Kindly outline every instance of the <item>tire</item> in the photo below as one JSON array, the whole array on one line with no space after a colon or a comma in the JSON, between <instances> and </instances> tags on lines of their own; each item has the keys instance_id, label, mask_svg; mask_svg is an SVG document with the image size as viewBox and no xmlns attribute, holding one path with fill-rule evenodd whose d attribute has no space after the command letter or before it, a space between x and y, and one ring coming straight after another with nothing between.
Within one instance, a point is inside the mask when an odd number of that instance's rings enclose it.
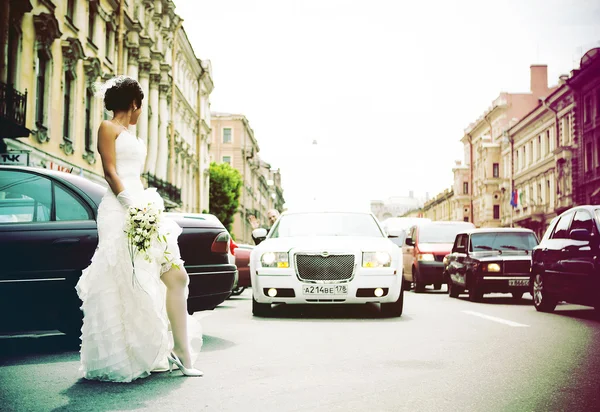
<instances>
[{"instance_id":1,"label":"tire","mask_svg":"<svg viewBox=\"0 0 600 412\"><path fill-rule=\"evenodd\" d=\"M537 311L542 312L550 313L554 311L558 302L556 298L544 291L544 280L542 274L535 274L532 284L533 284L533 295L534 305Z\"/></svg>"},{"instance_id":2,"label":"tire","mask_svg":"<svg viewBox=\"0 0 600 412\"><path fill-rule=\"evenodd\" d=\"M271 304L267 303L260 303L256 301L254 297L253 296L252 307L252 312L254 316L261 317L270 317L272 313L272 309Z\"/></svg>"},{"instance_id":3,"label":"tire","mask_svg":"<svg viewBox=\"0 0 600 412\"><path fill-rule=\"evenodd\" d=\"M402 286L399 297L395 302L385 303L381 303L381 313L383 317L401 317L403 310L403 301L404 289Z\"/></svg>"},{"instance_id":4,"label":"tire","mask_svg":"<svg viewBox=\"0 0 600 412\"><path fill-rule=\"evenodd\" d=\"M483 297L483 293L480 288L476 285L475 279L471 279L469 283L468 289L469 293L469 300L472 302L479 302L481 301ZM472 275L471 276L467 275L467 279L470 279Z\"/></svg>"},{"instance_id":5,"label":"tire","mask_svg":"<svg viewBox=\"0 0 600 412\"><path fill-rule=\"evenodd\" d=\"M434 285L434 290L440 290L442 286L442 284L441 283L437 283L435 284Z\"/></svg>"},{"instance_id":6,"label":"tire","mask_svg":"<svg viewBox=\"0 0 600 412\"><path fill-rule=\"evenodd\" d=\"M408 280L403 280L403 287L402 285L403 290L410 291L412 288L412 282L406 281Z\"/></svg>"},{"instance_id":7,"label":"tire","mask_svg":"<svg viewBox=\"0 0 600 412\"><path fill-rule=\"evenodd\" d=\"M242 294L246 288L247 287L236 287L232 292L231 296L238 296Z\"/></svg>"},{"instance_id":8,"label":"tire","mask_svg":"<svg viewBox=\"0 0 600 412\"><path fill-rule=\"evenodd\" d=\"M512 296L514 300L521 300L523 296L524 293L522 292L512 292Z\"/></svg>"},{"instance_id":9,"label":"tire","mask_svg":"<svg viewBox=\"0 0 600 412\"><path fill-rule=\"evenodd\" d=\"M415 286L415 290L414 288L415 293L424 293L425 291L425 287L426 285L420 282L419 281L419 277L417 268L413 268L413 278Z\"/></svg>"},{"instance_id":10,"label":"tire","mask_svg":"<svg viewBox=\"0 0 600 412\"><path fill-rule=\"evenodd\" d=\"M448 289L449 297L454 298L458 298L463 289L459 287L460 286L454 284L453 282L449 277L448 282Z\"/></svg>"}]
</instances>

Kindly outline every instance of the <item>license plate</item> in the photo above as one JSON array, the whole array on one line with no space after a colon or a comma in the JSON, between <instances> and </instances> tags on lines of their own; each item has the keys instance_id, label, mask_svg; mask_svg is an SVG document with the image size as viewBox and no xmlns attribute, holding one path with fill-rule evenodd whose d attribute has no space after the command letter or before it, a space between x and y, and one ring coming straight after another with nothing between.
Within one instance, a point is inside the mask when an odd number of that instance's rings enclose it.
<instances>
[{"instance_id":1,"label":"license plate","mask_svg":"<svg viewBox=\"0 0 600 412\"><path fill-rule=\"evenodd\" d=\"M347 285L303 285L303 294L308 295L343 295L348 294Z\"/></svg>"},{"instance_id":2,"label":"license plate","mask_svg":"<svg viewBox=\"0 0 600 412\"><path fill-rule=\"evenodd\" d=\"M529 279L519 279L517 280L509 280L509 286L529 286Z\"/></svg>"}]
</instances>

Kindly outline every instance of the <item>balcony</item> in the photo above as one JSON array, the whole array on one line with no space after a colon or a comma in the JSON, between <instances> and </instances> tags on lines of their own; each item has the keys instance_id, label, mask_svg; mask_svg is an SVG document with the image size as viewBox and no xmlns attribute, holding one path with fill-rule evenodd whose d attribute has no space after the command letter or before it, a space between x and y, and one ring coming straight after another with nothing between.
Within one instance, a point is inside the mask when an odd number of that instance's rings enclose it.
<instances>
[{"instance_id":1,"label":"balcony","mask_svg":"<svg viewBox=\"0 0 600 412\"><path fill-rule=\"evenodd\" d=\"M21 93L12 86L0 81L0 138L8 137L12 138L19 137L26 137L30 135L30 130L25 127L27 102L27 93Z\"/></svg>"},{"instance_id":2,"label":"balcony","mask_svg":"<svg viewBox=\"0 0 600 412\"><path fill-rule=\"evenodd\" d=\"M143 176L147 183L148 187L152 187L156 188L158 192L163 198L165 202L165 207L167 210L175 208L181 205L181 189L179 189L170 183L159 178L149 173L145 173Z\"/></svg>"}]
</instances>

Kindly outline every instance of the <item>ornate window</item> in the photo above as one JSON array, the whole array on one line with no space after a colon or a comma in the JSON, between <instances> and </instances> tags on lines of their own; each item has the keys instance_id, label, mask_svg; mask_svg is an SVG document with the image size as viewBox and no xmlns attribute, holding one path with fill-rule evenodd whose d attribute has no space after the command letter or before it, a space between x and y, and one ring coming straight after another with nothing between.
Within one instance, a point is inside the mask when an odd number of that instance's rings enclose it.
<instances>
[{"instance_id":1,"label":"ornate window","mask_svg":"<svg viewBox=\"0 0 600 412\"><path fill-rule=\"evenodd\" d=\"M90 0L89 4L88 17L88 41L94 45L95 24L97 15L97 6L96 1Z\"/></svg>"},{"instance_id":2,"label":"ornate window","mask_svg":"<svg viewBox=\"0 0 600 412\"><path fill-rule=\"evenodd\" d=\"M68 0L67 3L66 16L72 24L74 22L75 10L76 4L76 0Z\"/></svg>"},{"instance_id":3,"label":"ornate window","mask_svg":"<svg viewBox=\"0 0 600 412\"><path fill-rule=\"evenodd\" d=\"M76 98L76 82L77 78L76 73L77 62L84 57L83 49L79 40L74 38L69 38L62 41L64 79L63 80L63 141L60 146L65 154L70 155L74 152L74 138L73 121Z\"/></svg>"},{"instance_id":4,"label":"ornate window","mask_svg":"<svg viewBox=\"0 0 600 412\"><path fill-rule=\"evenodd\" d=\"M96 109L95 111L94 85L100 75L101 67L99 59L94 57L89 57L84 60L84 67L86 75L85 106L85 118L84 141L85 150L82 156L88 163L93 164L96 162L93 133L96 126L96 114L100 114Z\"/></svg>"}]
</instances>

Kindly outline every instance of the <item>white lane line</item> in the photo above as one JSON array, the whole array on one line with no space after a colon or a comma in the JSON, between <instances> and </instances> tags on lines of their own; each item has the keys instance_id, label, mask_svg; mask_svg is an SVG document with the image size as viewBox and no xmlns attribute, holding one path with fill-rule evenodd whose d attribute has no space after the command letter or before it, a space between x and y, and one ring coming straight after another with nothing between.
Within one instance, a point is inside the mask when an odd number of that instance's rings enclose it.
<instances>
[{"instance_id":1,"label":"white lane line","mask_svg":"<svg viewBox=\"0 0 600 412\"><path fill-rule=\"evenodd\" d=\"M529 325L527 325L500 318L488 315L483 314L478 312L464 310L461 312L471 315L479 317L496 322L508 325L514 327L529 327Z\"/></svg>"}]
</instances>

